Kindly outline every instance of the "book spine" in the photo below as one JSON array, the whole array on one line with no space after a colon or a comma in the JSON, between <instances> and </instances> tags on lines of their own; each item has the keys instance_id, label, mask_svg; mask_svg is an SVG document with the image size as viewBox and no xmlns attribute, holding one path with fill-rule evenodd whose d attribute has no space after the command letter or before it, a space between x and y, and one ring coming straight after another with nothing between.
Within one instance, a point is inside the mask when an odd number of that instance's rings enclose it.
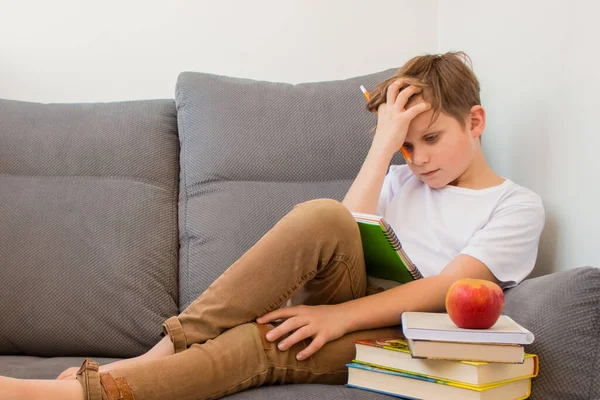
<instances>
[{"instance_id":1,"label":"book spine","mask_svg":"<svg viewBox=\"0 0 600 400\"><path fill-rule=\"evenodd\" d=\"M384 233L388 241L399 254L403 262L407 267L409 272L414 280L423 278L422 274L418 269L416 265L412 262L402 247L401 243L399 239L391 226L387 221L383 220L380 221L384 229Z\"/></svg>"}]
</instances>

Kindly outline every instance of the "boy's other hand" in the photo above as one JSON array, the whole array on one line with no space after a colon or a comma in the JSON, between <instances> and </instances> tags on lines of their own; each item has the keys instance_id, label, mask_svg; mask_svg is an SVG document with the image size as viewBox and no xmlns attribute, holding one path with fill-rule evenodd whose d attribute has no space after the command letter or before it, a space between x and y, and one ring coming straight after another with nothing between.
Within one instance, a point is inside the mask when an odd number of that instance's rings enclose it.
<instances>
[{"instance_id":1,"label":"boy's other hand","mask_svg":"<svg viewBox=\"0 0 600 400\"><path fill-rule=\"evenodd\" d=\"M376 131L372 146L385 151L397 152L404 142L407 134L410 123L417 115L427 111L431 108L431 104L422 101L406 109L407 104L413 95L417 95L422 92L422 88L412 85L403 88L403 80L399 79L388 86L386 97L386 102L382 103L378 108L378 119Z\"/></svg>"},{"instance_id":2,"label":"boy's other hand","mask_svg":"<svg viewBox=\"0 0 600 400\"><path fill-rule=\"evenodd\" d=\"M325 344L341 337L347 333L344 314L338 310L336 305L329 305L309 306L302 305L298 306L279 308L256 319L258 323L265 324L277 320L284 319L285 321L267 333L266 339L272 342L277 340L287 334L292 333L277 345L280 350L285 351L295 344L307 338L312 338L312 343L295 357L300 360L306 359L315 353Z\"/></svg>"}]
</instances>

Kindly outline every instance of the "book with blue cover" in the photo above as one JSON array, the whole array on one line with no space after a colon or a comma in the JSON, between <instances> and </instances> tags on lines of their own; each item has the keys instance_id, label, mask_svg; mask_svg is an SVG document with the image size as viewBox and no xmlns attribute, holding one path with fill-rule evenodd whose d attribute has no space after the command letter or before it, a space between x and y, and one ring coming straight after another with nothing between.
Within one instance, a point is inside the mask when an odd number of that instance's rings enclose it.
<instances>
[{"instance_id":1,"label":"book with blue cover","mask_svg":"<svg viewBox=\"0 0 600 400\"><path fill-rule=\"evenodd\" d=\"M471 385L454 381L432 378L421 375L416 375L406 372L394 371L357 363L347 364L349 374L347 386L386 394L408 399L436 400L440 399L451 400L475 400L496 399L519 400L528 398L531 392L531 378L526 378L500 384L480 385Z\"/></svg>"}]
</instances>

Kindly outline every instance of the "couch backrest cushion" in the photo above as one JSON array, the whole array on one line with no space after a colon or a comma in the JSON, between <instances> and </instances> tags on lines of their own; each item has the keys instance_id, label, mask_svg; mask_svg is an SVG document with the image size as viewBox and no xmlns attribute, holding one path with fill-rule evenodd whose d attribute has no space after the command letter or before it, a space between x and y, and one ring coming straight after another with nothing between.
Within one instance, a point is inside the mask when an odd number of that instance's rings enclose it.
<instances>
[{"instance_id":1,"label":"couch backrest cushion","mask_svg":"<svg viewBox=\"0 0 600 400\"><path fill-rule=\"evenodd\" d=\"M178 247L177 216L178 174L178 146L175 104L173 100L140 101L92 104L42 104L5 100L0 100L0 291L2 298L0 302L0 354L26 354L42 356L71 355L129 357L139 354L159 341L162 321L177 312L177 269Z\"/></svg>"},{"instance_id":2,"label":"couch backrest cushion","mask_svg":"<svg viewBox=\"0 0 600 400\"><path fill-rule=\"evenodd\" d=\"M371 130L376 123L376 114L366 111L364 97L360 90L361 83L370 89L394 73L393 69L369 75L337 81L296 84L277 83L234 78L202 73L185 72L179 75L176 91L181 154L180 221L180 309L184 308L192 301L297 203L316 198L342 199L360 168L370 146ZM401 157L397 155L392 162L401 163Z\"/></svg>"},{"instance_id":3,"label":"couch backrest cushion","mask_svg":"<svg viewBox=\"0 0 600 400\"><path fill-rule=\"evenodd\" d=\"M600 289L600 269L591 267L583 267L526 280L517 286L505 292L505 313L534 333L535 339L533 343L526 347L526 351L540 355L540 375L533 380L531 399L567 399L571 400L600 399Z\"/></svg>"}]
</instances>

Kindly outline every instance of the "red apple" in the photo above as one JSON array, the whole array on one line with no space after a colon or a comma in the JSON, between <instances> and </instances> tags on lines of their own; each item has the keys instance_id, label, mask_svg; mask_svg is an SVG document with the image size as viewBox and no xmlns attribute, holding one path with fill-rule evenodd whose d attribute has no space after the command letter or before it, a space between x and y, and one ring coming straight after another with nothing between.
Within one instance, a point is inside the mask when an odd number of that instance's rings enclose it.
<instances>
[{"instance_id":1,"label":"red apple","mask_svg":"<svg viewBox=\"0 0 600 400\"><path fill-rule=\"evenodd\" d=\"M445 304L447 312L451 320L460 328L473 329L487 329L493 326L498 319L504 306L504 295L502 289L496 284L487 280L463 278L453 283L449 289L446 296Z\"/></svg>"}]
</instances>

